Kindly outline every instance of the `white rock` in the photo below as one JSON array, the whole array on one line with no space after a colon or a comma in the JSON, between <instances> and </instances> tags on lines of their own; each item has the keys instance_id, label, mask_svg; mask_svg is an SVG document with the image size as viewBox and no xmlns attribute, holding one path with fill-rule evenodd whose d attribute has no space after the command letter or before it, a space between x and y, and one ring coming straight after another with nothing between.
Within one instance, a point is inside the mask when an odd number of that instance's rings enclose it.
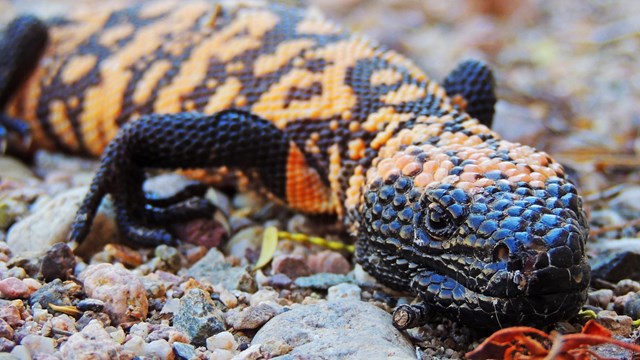
<instances>
[{"instance_id":1,"label":"white rock","mask_svg":"<svg viewBox=\"0 0 640 360\"><path fill-rule=\"evenodd\" d=\"M32 359L32 355L27 347L23 345L18 345L13 348L11 352L11 356L12 354L16 359L21 360L30 360Z\"/></svg>"},{"instance_id":2,"label":"white rock","mask_svg":"<svg viewBox=\"0 0 640 360\"><path fill-rule=\"evenodd\" d=\"M237 355L233 357L233 360L255 360L262 359L263 357L261 351L261 345L259 344L254 344Z\"/></svg>"},{"instance_id":3,"label":"white rock","mask_svg":"<svg viewBox=\"0 0 640 360\"><path fill-rule=\"evenodd\" d=\"M129 351L133 353L137 356L143 355L145 350L145 342L143 338L137 335L132 335L130 339L123 345L123 349Z\"/></svg>"},{"instance_id":4,"label":"white rock","mask_svg":"<svg viewBox=\"0 0 640 360\"><path fill-rule=\"evenodd\" d=\"M361 296L361 288L354 284L343 283L330 287L328 290L327 301L349 300L360 300Z\"/></svg>"},{"instance_id":5,"label":"white rock","mask_svg":"<svg viewBox=\"0 0 640 360\"><path fill-rule=\"evenodd\" d=\"M7 242L11 250L15 254L32 251L41 252L45 251L55 243L66 242L76 213L88 189L87 186L70 190L60 194L42 204L31 214L18 222L11 227L7 236ZM93 222L92 229L88 236L75 251L77 255L86 256L100 250L107 243L116 241L118 237L117 227L111 206L105 203L97 214Z\"/></svg>"},{"instance_id":6,"label":"white rock","mask_svg":"<svg viewBox=\"0 0 640 360\"><path fill-rule=\"evenodd\" d=\"M117 325L124 322L145 320L148 312L148 301L145 288L141 280L121 265L103 264L91 265L80 275L81 282L83 281L86 293L89 297L103 301L105 304L105 310Z\"/></svg>"},{"instance_id":7,"label":"white rock","mask_svg":"<svg viewBox=\"0 0 640 360\"><path fill-rule=\"evenodd\" d=\"M173 355L173 350L171 346L167 341L163 339L159 339L151 342L147 344L145 344L144 349L144 356L156 356L162 359L170 359Z\"/></svg>"},{"instance_id":8,"label":"white rock","mask_svg":"<svg viewBox=\"0 0 640 360\"><path fill-rule=\"evenodd\" d=\"M391 315L371 304L360 301L341 300L343 301L325 301L312 305L294 307L290 310L274 317L259 330L252 340L252 345L261 344L266 357L275 357L285 354L289 357L327 358L378 359L411 360L415 359L415 348L392 323Z\"/></svg>"},{"instance_id":9,"label":"white rock","mask_svg":"<svg viewBox=\"0 0 640 360\"><path fill-rule=\"evenodd\" d=\"M122 345L116 343L104 329L101 323L97 320L92 320L89 324L82 329L82 331L71 336L61 347L60 351L62 359L92 359L117 358L122 350Z\"/></svg>"},{"instance_id":10,"label":"white rock","mask_svg":"<svg viewBox=\"0 0 640 360\"><path fill-rule=\"evenodd\" d=\"M31 334L24 337L21 342L21 345L27 347L31 354L35 355L40 353L47 354L51 354L55 352L56 341L52 338L48 338L43 336Z\"/></svg>"},{"instance_id":11,"label":"white rock","mask_svg":"<svg viewBox=\"0 0 640 360\"><path fill-rule=\"evenodd\" d=\"M263 302L272 302L276 303L279 297L279 293L272 289L262 289L252 294L250 301L250 306L256 306Z\"/></svg>"},{"instance_id":12,"label":"white rock","mask_svg":"<svg viewBox=\"0 0 640 360\"><path fill-rule=\"evenodd\" d=\"M161 314L169 313L174 314L180 309L180 299L178 298L173 298L168 300L167 300L163 306L162 311L161 309Z\"/></svg>"},{"instance_id":13,"label":"white rock","mask_svg":"<svg viewBox=\"0 0 640 360\"><path fill-rule=\"evenodd\" d=\"M123 344L125 340L126 336L125 332L122 328L118 326L117 328L112 326L108 327L104 329L109 333L113 340L119 343L119 344Z\"/></svg>"},{"instance_id":14,"label":"white rock","mask_svg":"<svg viewBox=\"0 0 640 360\"><path fill-rule=\"evenodd\" d=\"M228 350L220 349L215 349L212 353L212 354L211 358L217 360L229 360L234 358L234 352Z\"/></svg>"},{"instance_id":15,"label":"white rock","mask_svg":"<svg viewBox=\"0 0 640 360\"><path fill-rule=\"evenodd\" d=\"M232 350L236 349L238 345L234 337L231 333L227 331L223 331L206 339L206 345L207 349L212 351L216 349Z\"/></svg>"}]
</instances>

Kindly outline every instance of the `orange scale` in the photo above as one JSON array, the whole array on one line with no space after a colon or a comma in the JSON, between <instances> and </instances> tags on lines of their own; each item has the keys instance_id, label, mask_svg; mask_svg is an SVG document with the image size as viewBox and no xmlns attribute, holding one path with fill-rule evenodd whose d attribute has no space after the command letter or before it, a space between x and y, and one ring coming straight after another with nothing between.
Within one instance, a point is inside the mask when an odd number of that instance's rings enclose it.
<instances>
[{"instance_id":1,"label":"orange scale","mask_svg":"<svg viewBox=\"0 0 640 360\"><path fill-rule=\"evenodd\" d=\"M514 183L522 181L526 182L530 182L531 181L531 177L526 173L519 173L519 174L512 176L508 178L509 181Z\"/></svg>"},{"instance_id":2,"label":"orange scale","mask_svg":"<svg viewBox=\"0 0 640 360\"><path fill-rule=\"evenodd\" d=\"M475 135L474 135L470 137L469 137L464 141L463 145L466 146L475 146L480 144L483 143L483 140L479 137Z\"/></svg>"},{"instance_id":3,"label":"orange scale","mask_svg":"<svg viewBox=\"0 0 640 360\"><path fill-rule=\"evenodd\" d=\"M519 163L516 165L517 171L524 174L528 174L531 173L530 167L527 164Z\"/></svg>"},{"instance_id":4,"label":"orange scale","mask_svg":"<svg viewBox=\"0 0 640 360\"><path fill-rule=\"evenodd\" d=\"M449 170L448 170L444 168L438 168L435 172L433 178L434 176L434 180L439 182L443 180L445 177L449 175Z\"/></svg>"},{"instance_id":5,"label":"orange scale","mask_svg":"<svg viewBox=\"0 0 640 360\"><path fill-rule=\"evenodd\" d=\"M547 177L544 175L538 172L534 172L530 174L531 179L535 181L545 181Z\"/></svg>"},{"instance_id":6,"label":"orange scale","mask_svg":"<svg viewBox=\"0 0 640 360\"><path fill-rule=\"evenodd\" d=\"M466 191L470 190L475 187L474 186L473 183L465 181L461 181L455 184L456 187Z\"/></svg>"},{"instance_id":7,"label":"orange scale","mask_svg":"<svg viewBox=\"0 0 640 360\"><path fill-rule=\"evenodd\" d=\"M414 182L415 186L420 187L425 187L434 181L433 176L429 173L425 173L423 170L423 172L419 174L414 178Z\"/></svg>"},{"instance_id":8,"label":"orange scale","mask_svg":"<svg viewBox=\"0 0 640 360\"><path fill-rule=\"evenodd\" d=\"M449 160L445 160L441 162L439 166L440 168L444 168L448 171L450 171L452 168L453 170L454 164Z\"/></svg>"},{"instance_id":9,"label":"orange scale","mask_svg":"<svg viewBox=\"0 0 640 360\"><path fill-rule=\"evenodd\" d=\"M386 180L390 178L391 177L396 177L400 176L400 170L396 168L395 168L384 174L382 175L384 180Z\"/></svg>"},{"instance_id":10,"label":"orange scale","mask_svg":"<svg viewBox=\"0 0 640 360\"><path fill-rule=\"evenodd\" d=\"M435 173L436 170L438 166L438 164L436 161L430 160L423 164L423 172L425 172L431 174Z\"/></svg>"},{"instance_id":11,"label":"orange scale","mask_svg":"<svg viewBox=\"0 0 640 360\"><path fill-rule=\"evenodd\" d=\"M407 176L411 176L415 175L421 171L422 171L422 165L416 162L410 162L402 168L402 173Z\"/></svg>"},{"instance_id":12,"label":"orange scale","mask_svg":"<svg viewBox=\"0 0 640 360\"><path fill-rule=\"evenodd\" d=\"M518 173L518 169L516 169L515 167L513 168L502 171L504 175L508 178L513 176L517 174Z\"/></svg>"},{"instance_id":13,"label":"orange scale","mask_svg":"<svg viewBox=\"0 0 640 360\"><path fill-rule=\"evenodd\" d=\"M516 169L516 165L511 162L507 161L503 161L498 165L498 169L503 172L505 172L509 170L514 170Z\"/></svg>"},{"instance_id":14,"label":"orange scale","mask_svg":"<svg viewBox=\"0 0 640 360\"><path fill-rule=\"evenodd\" d=\"M463 173L468 173L466 172L473 173L478 173L480 172L480 168L478 165L472 164L467 164L469 165L465 165L463 169Z\"/></svg>"},{"instance_id":15,"label":"orange scale","mask_svg":"<svg viewBox=\"0 0 640 360\"><path fill-rule=\"evenodd\" d=\"M408 164L415 163L415 156L410 155L406 154L401 154L403 155L393 160L397 168L402 169L404 169Z\"/></svg>"},{"instance_id":16,"label":"orange scale","mask_svg":"<svg viewBox=\"0 0 640 360\"><path fill-rule=\"evenodd\" d=\"M545 186L544 181L534 180L529 182L530 185L535 188L544 188Z\"/></svg>"},{"instance_id":17,"label":"orange scale","mask_svg":"<svg viewBox=\"0 0 640 360\"><path fill-rule=\"evenodd\" d=\"M495 183L495 181L487 178L483 178L474 182L474 186L483 188L494 185Z\"/></svg>"},{"instance_id":18,"label":"orange scale","mask_svg":"<svg viewBox=\"0 0 640 360\"><path fill-rule=\"evenodd\" d=\"M546 167L544 167L538 170L538 171L548 177L548 178L557 176L557 174L552 168Z\"/></svg>"},{"instance_id":19,"label":"orange scale","mask_svg":"<svg viewBox=\"0 0 640 360\"><path fill-rule=\"evenodd\" d=\"M464 182L468 182L473 183L479 179L477 178L483 177L477 172L470 172L464 171L464 172L460 174L460 180Z\"/></svg>"},{"instance_id":20,"label":"orange scale","mask_svg":"<svg viewBox=\"0 0 640 360\"><path fill-rule=\"evenodd\" d=\"M379 172L382 174L386 173L392 169L395 168L395 164L392 159L388 158L384 159L378 163L377 167Z\"/></svg>"}]
</instances>

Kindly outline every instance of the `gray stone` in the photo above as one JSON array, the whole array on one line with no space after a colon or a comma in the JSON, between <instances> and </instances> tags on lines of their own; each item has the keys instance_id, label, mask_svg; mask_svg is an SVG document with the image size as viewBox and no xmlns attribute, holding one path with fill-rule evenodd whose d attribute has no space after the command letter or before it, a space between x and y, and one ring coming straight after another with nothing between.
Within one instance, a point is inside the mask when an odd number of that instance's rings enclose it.
<instances>
[{"instance_id":1,"label":"gray stone","mask_svg":"<svg viewBox=\"0 0 640 360\"><path fill-rule=\"evenodd\" d=\"M225 315L227 324L237 330L244 329L257 329L275 316L283 312L284 310L282 306L272 302L263 302L256 306L250 306L241 310L237 308L229 310Z\"/></svg>"},{"instance_id":2,"label":"gray stone","mask_svg":"<svg viewBox=\"0 0 640 360\"><path fill-rule=\"evenodd\" d=\"M71 306L72 304L69 290L60 279L56 279L44 285L30 296L29 303L32 306L38 303L44 309L48 308L49 303L60 306Z\"/></svg>"},{"instance_id":3,"label":"gray stone","mask_svg":"<svg viewBox=\"0 0 640 360\"><path fill-rule=\"evenodd\" d=\"M346 275L327 273L321 273L313 275L304 277L297 278L294 282L295 285L301 288L310 288L320 290L327 290L331 287L343 283L353 283L355 280L351 277Z\"/></svg>"},{"instance_id":4,"label":"gray stone","mask_svg":"<svg viewBox=\"0 0 640 360\"><path fill-rule=\"evenodd\" d=\"M188 360L196 357L196 353L195 348L194 346L186 343L176 342L174 342L172 346L173 346L174 355L175 355L177 359L182 360Z\"/></svg>"},{"instance_id":5,"label":"gray stone","mask_svg":"<svg viewBox=\"0 0 640 360\"><path fill-rule=\"evenodd\" d=\"M355 284L343 283L330 287L328 290L327 300L331 301L342 300L360 300L361 296L361 288Z\"/></svg>"},{"instance_id":6,"label":"gray stone","mask_svg":"<svg viewBox=\"0 0 640 360\"><path fill-rule=\"evenodd\" d=\"M619 252L613 252L606 255L599 256L591 261L592 273L592 279L602 279L614 283L624 279L629 279L639 281L640 279L640 253L633 251L621 251Z\"/></svg>"},{"instance_id":7,"label":"gray stone","mask_svg":"<svg viewBox=\"0 0 640 360\"><path fill-rule=\"evenodd\" d=\"M260 343L263 351L273 357L285 355L278 359L314 358L349 359L415 359L414 347L392 324L391 315L369 303L358 301L332 301L296 307L273 318L259 330L251 342L252 346Z\"/></svg>"},{"instance_id":8,"label":"gray stone","mask_svg":"<svg viewBox=\"0 0 640 360\"><path fill-rule=\"evenodd\" d=\"M7 236L7 242L11 250L15 254L32 251L44 252L54 244L67 241L71 226L77 211L88 189L87 186L70 190L60 194L40 205L34 212L11 227ZM101 249L105 244L115 242L118 237L118 232L114 214L110 201L105 201L96 215L92 226L92 230L82 244L75 249L75 253L80 256L88 256Z\"/></svg>"},{"instance_id":9,"label":"gray stone","mask_svg":"<svg viewBox=\"0 0 640 360\"><path fill-rule=\"evenodd\" d=\"M618 212L628 219L633 219L637 217L638 213L640 213L640 186L626 186L615 198L611 200L610 207Z\"/></svg>"},{"instance_id":10,"label":"gray stone","mask_svg":"<svg viewBox=\"0 0 640 360\"><path fill-rule=\"evenodd\" d=\"M186 276L191 277L199 281L206 281L213 285L220 284L228 290L239 290L247 292L254 292L256 289L255 279L249 274L245 268L239 267L234 267L225 262L224 255L216 249L212 247L204 257L197 262L186 272Z\"/></svg>"},{"instance_id":11,"label":"gray stone","mask_svg":"<svg viewBox=\"0 0 640 360\"><path fill-rule=\"evenodd\" d=\"M221 311L216 308L208 293L200 289L190 289L180 300L180 307L173 320L174 327L188 336L194 346L204 346L207 338L220 332L225 330L223 315Z\"/></svg>"}]
</instances>

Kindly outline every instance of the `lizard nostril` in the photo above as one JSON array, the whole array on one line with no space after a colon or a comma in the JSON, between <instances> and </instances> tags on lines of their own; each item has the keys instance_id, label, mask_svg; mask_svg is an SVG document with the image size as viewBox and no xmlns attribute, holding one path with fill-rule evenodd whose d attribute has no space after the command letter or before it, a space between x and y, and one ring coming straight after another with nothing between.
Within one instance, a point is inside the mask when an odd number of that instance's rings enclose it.
<instances>
[{"instance_id":1,"label":"lizard nostril","mask_svg":"<svg viewBox=\"0 0 640 360\"><path fill-rule=\"evenodd\" d=\"M493 258L494 262L497 262L508 261L510 253L509 249L506 244L502 243L500 243L494 247L493 254Z\"/></svg>"}]
</instances>

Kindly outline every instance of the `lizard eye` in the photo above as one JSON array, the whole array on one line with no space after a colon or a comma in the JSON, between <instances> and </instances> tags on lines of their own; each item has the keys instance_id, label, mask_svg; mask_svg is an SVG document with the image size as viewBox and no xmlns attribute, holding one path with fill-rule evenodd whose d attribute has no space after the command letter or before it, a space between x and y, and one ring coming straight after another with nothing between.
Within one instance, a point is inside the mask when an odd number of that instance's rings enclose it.
<instances>
[{"instance_id":1,"label":"lizard eye","mask_svg":"<svg viewBox=\"0 0 640 360\"><path fill-rule=\"evenodd\" d=\"M442 206L436 203L432 203L427 206L424 221L425 227L430 236L438 240L445 240L452 232L454 223L452 218Z\"/></svg>"}]
</instances>

